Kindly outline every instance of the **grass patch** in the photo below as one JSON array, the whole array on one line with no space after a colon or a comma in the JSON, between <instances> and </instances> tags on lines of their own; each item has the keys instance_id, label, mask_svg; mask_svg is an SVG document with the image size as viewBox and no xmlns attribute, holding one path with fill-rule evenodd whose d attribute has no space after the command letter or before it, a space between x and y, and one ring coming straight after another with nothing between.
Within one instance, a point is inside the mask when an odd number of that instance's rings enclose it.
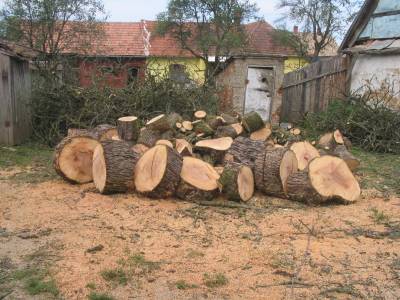
<instances>
[{"instance_id":1,"label":"grass patch","mask_svg":"<svg viewBox=\"0 0 400 300\"><path fill-rule=\"evenodd\" d=\"M140 269L141 271L140 273L146 274L159 269L160 268L160 264L161 263L148 260L141 254L134 254L125 259L120 260L119 263L120 265L128 267L131 270L135 270Z\"/></svg>"},{"instance_id":2,"label":"grass patch","mask_svg":"<svg viewBox=\"0 0 400 300\"><path fill-rule=\"evenodd\" d=\"M48 271L42 269L34 268L27 268L25 269L16 270L11 276L12 280L22 281L24 284L24 289L31 295L35 295L42 294L46 293L55 296L59 295L59 291L54 280L51 277Z\"/></svg>"},{"instance_id":3,"label":"grass patch","mask_svg":"<svg viewBox=\"0 0 400 300\"><path fill-rule=\"evenodd\" d=\"M127 275L125 271L119 268L117 269L105 270L101 272L101 275L105 281L116 283L114 284L126 285L128 281L128 279Z\"/></svg>"},{"instance_id":4,"label":"grass patch","mask_svg":"<svg viewBox=\"0 0 400 300\"><path fill-rule=\"evenodd\" d=\"M194 284L190 284L183 280L180 280L175 283L177 289L184 290L193 288L197 288L198 286Z\"/></svg>"},{"instance_id":5,"label":"grass patch","mask_svg":"<svg viewBox=\"0 0 400 300\"><path fill-rule=\"evenodd\" d=\"M56 175L52 166L52 158L53 150L46 146L34 143L29 143L23 145L10 147L0 146L0 170L9 170L17 167L24 170L19 173L14 174L3 179L13 180L17 182L28 183L39 183L53 179Z\"/></svg>"},{"instance_id":6,"label":"grass patch","mask_svg":"<svg viewBox=\"0 0 400 300\"><path fill-rule=\"evenodd\" d=\"M387 215L382 211L380 211L376 208L372 208L371 210L371 214L370 216L376 224L388 224L390 221L390 217Z\"/></svg>"},{"instance_id":7,"label":"grass patch","mask_svg":"<svg viewBox=\"0 0 400 300\"><path fill-rule=\"evenodd\" d=\"M115 298L107 294L103 293L101 293L91 292L88 297L89 300L114 300Z\"/></svg>"},{"instance_id":8,"label":"grass patch","mask_svg":"<svg viewBox=\"0 0 400 300\"><path fill-rule=\"evenodd\" d=\"M86 288L93 290L95 290L97 288L95 283L91 282L86 284Z\"/></svg>"},{"instance_id":9,"label":"grass patch","mask_svg":"<svg viewBox=\"0 0 400 300\"><path fill-rule=\"evenodd\" d=\"M213 274L209 274L205 273L203 277L203 281L206 286L210 288L215 288L223 286L227 284L228 282L228 280L224 274L220 273Z\"/></svg>"},{"instance_id":10,"label":"grass patch","mask_svg":"<svg viewBox=\"0 0 400 300\"><path fill-rule=\"evenodd\" d=\"M361 166L356 172L361 178L361 184L363 188L373 188L382 192L387 192L391 194L395 194L400 195L400 155L387 154L373 153L362 150L358 148L353 148L352 153L361 160Z\"/></svg>"}]
</instances>

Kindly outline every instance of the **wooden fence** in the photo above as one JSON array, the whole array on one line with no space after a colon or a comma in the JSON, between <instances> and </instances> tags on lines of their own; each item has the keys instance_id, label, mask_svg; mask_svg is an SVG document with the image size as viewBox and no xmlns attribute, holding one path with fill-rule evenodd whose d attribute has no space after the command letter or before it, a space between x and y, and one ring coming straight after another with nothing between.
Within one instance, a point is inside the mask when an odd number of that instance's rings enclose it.
<instances>
[{"instance_id":1,"label":"wooden fence","mask_svg":"<svg viewBox=\"0 0 400 300\"><path fill-rule=\"evenodd\" d=\"M299 120L308 112L317 112L325 110L330 102L334 99L341 98L346 94L347 88L347 59L340 57L334 57L330 59L323 60L313 63L299 70L285 74L283 82L283 96L282 103L281 120L287 122L295 122Z\"/></svg>"}]
</instances>

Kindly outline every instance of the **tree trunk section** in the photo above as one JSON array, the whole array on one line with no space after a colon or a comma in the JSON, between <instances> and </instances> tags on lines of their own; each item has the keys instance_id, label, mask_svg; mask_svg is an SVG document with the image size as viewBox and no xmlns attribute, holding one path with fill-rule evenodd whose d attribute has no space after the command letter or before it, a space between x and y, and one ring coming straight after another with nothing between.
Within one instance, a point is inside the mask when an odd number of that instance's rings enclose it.
<instances>
[{"instance_id":1,"label":"tree trunk section","mask_svg":"<svg viewBox=\"0 0 400 300\"><path fill-rule=\"evenodd\" d=\"M133 180L134 169L136 164L140 157L140 154L132 150L130 143L125 141L103 141L95 150L93 160L93 177L95 186L102 194L123 193L134 189Z\"/></svg>"},{"instance_id":2,"label":"tree trunk section","mask_svg":"<svg viewBox=\"0 0 400 300\"><path fill-rule=\"evenodd\" d=\"M248 138L244 137L237 137L234 141L229 149L227 153L227 160L229 160L243 164L249 166L254 172L254 164L257 158L260 154L265 152L265 147L264 142L260 141L254 141Z\"/></svg>"},{"instance_id":3,"label":"tree trunk section","mask_svg":"<svg viewBox=\"0 0 400 300\"><path fill-rule=\"evenodd\" d=\"M142 144L148 147L153 147L160 138L161 140L161 136L159 132L147 128L143 128L140 132L139 137L137 142L140 144Z\"/></svg>"},{"instance_id":4,"label":"tree trunk section","mask_svg":"<svg viewBox=\"0 0 400 300\"><path fill-rule=\"evenodd\" d=\"M265 126L264 122L259 114L255 112L251 112L246 114L242 117L242 124L247 132L252 133L264 127L266 127Z\"/></svg>"},{"instance_id":5,"label":"tree trunk section","mask_svg":"<svg viewBox=\"0 0 400 300\"><path fill-rule=\"evenodd\" d=\"M117 125L118 135L121 140L134 142L138 139L140 131L139 124L139 120L135 117L131 116L133 117L123 117L118 119L117 121Z\"/></svg>"},{"instance_id":6,"label":"tree trunk section","mask_svg":"<svg viewBox=\"0 0 400 300\"><path fill-rule=\"evenodd\" d=\"M286 182L285 188L288 198L292 200L304 203L310 205L315 204L313 205L321 204L327 201L328 199L322 196L315 190L311 184L309 177L308 171L304 170L304 171L295 172L289 176Z\"/></svg>"},{"instance_id":7,"label":"tree trunk section","mask_svg":"<svg viewBox=\"0 0 400 300\"><path fill-rule=\"evenodd\" d=\"M350 153L347 149L345 145L337 145L332 153L332 155L333 155L340 158L344 160L350 169L351 170L353 171L357 169L360 165L360 160L358 159Z\"/></svg>"},{"instance_id":8,"label":"tree trunk section","mask_svg":"<svg viewBox=\"0 0 400 300\"><path fill-rule=\"evenodd\" d=\"M247 166L239 164L241 163L230 162L225 165L224 169L219 181L222 187L222 192L226 195L229 200L236 201L246 201L250 200L254 193L254 178L252 170Z\"/></svg>"}]
</instances>

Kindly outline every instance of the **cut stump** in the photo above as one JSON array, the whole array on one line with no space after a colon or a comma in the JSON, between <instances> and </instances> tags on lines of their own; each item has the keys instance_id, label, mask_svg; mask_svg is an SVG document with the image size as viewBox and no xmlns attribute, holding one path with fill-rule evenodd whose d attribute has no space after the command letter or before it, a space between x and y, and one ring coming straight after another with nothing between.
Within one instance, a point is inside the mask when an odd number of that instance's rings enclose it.
<instances>
[{"instance_id":1,"label":"cut stump","mask_svg":"<svg viewBox=\"0 0 400 300\"><path fill-rule=\"evenodd\" d=\"M118 135L121 140L130 141L137 141L140 131L138 118L134 116L129 116L127 117L122 117L117 120L117 125Z\"/></svg>"},{"instance_id":2,"label":"cut stump","mask_svg":"<svg viewBox=\"0 0 400 300\"><path fill-rule=\"evenodd\" d=\"M171 129L172 126L169 119L168 118L165 114L162 114L152 119L146 123L146 128L151 129L149 130L157 131L161 133L162 133Z\"/></svg>"},{"instance_id":3,"label":"cut stump","mask_svg":"<svg viewBox=\"0 0 400 300\"><path fill-rule=\"evenodd\" d=\"M265 141L271 136L272 132L272 130L268 128L264 127L254 132L250 135L250 139L256 141Z\"/></svg>"},{"instance_id":4,"label":"cut stump","mask_svg":"<svg viewBox=\"0 0 400 300\"><path fill-rule=\"evenodd\" d=\"M304 141L305 142L297 142L292 144L290 148L295 154L298 161L298 166L299 170L304 170L308 165L311 160L315 158L320 156L320 154L318 150L308 142Z\"/></svg>"},{"instance_id":5,"label":"cut stump","mask_svg":"<svg viewBox=\"0 0 400 300\"><path fill-rule=\"evenodd\" d=\"M226 195L229 200L236 201L243 201L245 202L251 199L254 193L254 177L253 172L250 167L239 164L241 163L230 162L225 165L223 172L219 180L219 182L222 188L222 192Z\"/></svg>"},{"instance_id":6,"label":"cut stump","mask_svg":"<svg viewBox=\"0 0 400 300\"><path fill-rule=\"evenodd\" d=\"M242 117L242 124L246 131L250 133L252 133L264 127L265 127L264 121L258 113L253 111L246 114Z\"/></svg>"}]
</instances>

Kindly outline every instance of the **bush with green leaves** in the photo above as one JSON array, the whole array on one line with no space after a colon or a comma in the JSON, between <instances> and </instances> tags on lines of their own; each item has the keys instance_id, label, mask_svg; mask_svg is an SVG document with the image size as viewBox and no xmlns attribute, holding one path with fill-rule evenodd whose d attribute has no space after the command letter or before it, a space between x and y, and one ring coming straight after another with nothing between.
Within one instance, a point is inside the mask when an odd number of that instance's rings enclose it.
<instances>
[{"instance_id":1,"label":"bush with green leaves","mask_svg":"<svg viewBox=\"0 0 400 300\"><path fill-rule=\"evenodd\" d=\"M57 143L66 133L69 128L90 128L103 123L115 124L117 119L122 116L134 115L145 121L159 114L176 112L187 118L191 118L195 110L202 109L210 113L215 113L217 108L217 95L215 89L207 86L189 85L180 85L169 79L162 80L147 76L146 80L134 82L126 88L113 88L105 86L95 86L84 88L69 84L65 84L49 80L38 79L34 86L32 101L32 117L34 137L40 141L50 145Z\"/></svg>"},{"instance_id":2,"label":"bush with green leaves","mask_svg":"<svg viewBox=\"0 0 400 300\"><path fill-rule=\"evenodd\" d=\"M352 143L368 151L384 153L391 153L400 154L400 112L393 108L393 104L397 101L393 94L369 88L360 96L352 96L345 100L337 100L331 103L326 111L317 113L309 113L303 120L301 125L308 136L315 139L321 134L338 129L346 136L350 139Z\"/></svg>"}]
</instances>

